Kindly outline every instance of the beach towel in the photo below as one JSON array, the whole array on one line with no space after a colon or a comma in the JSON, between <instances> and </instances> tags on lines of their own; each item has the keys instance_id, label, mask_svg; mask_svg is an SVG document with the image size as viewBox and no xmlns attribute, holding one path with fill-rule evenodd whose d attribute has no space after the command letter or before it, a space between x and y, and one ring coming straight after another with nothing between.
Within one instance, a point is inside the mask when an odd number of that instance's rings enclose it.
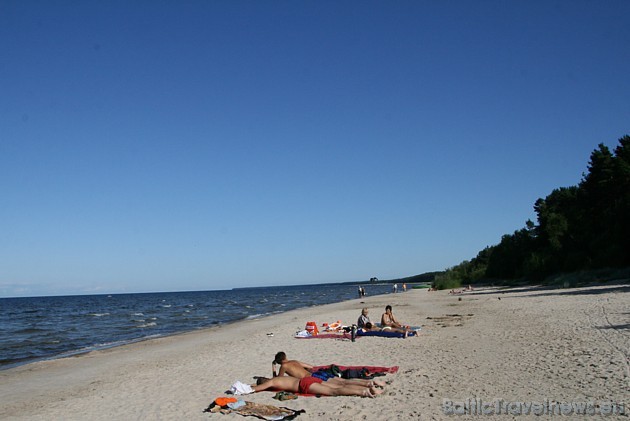
<instances>
[{"instance_id":1,"label":"beach towel","mask_svg":"<svg viewBox=\"0 0 630 421\"><path fill-rule=\"evenodd\" d=\"M254 392L253 388L249 385L241 382L240 381L236 381L231 387L228 392L231 394L238 395L245 394L249 394Z\"/></svg>"},{"instance_id":2,"label":"beach towel","mask_svg":"<svg viewBox=\"0 0 630 421\"><path fill-rule=\"evenodd\" d=\"M370 336L379 337L400 338L404 338L404 333L396 332L385 330L382 331L366 331L368 332L358 331L357 333L357 337L361 337ZM417 331L409 331L407 337L417 336Z\"/></svg>"},{"instance_id":3,"label":"beach towel","mask_svg":"<svg viewBox=\"0 0 630 421\"><path fill-rule=\"evenodd\" d=\"M364 368L368 370L369 372L374 373L393 374L398 372L399 366L386 367L380 366L346 366L334 365L342 371L351 369L360 370ZM328 368L332 365L327 365L325 366L317 366L313 368L313 371L323 370Z\"/></svg>"},{"instance_id":4,"label":"beach towel","mask_svg":"<svg viewBox=\"0 0 630 421\"><path fill-rule=\"evenodd\" d=\"M211 412L213 413L220 412L224 414L235 413L245 416L253 416L262 419L271 421L284 420L292 420L300 414L306 412L303 410L296 410L285 407L278 407L271 405L262 404L246 401L239 401L241 404L234 408L230 408L228 405L222 406L216 403L221 398L217 398L202 412Z\"/></svg>"},{"instance_id":5,"label":"beach towel","mask_svg":"<svg viewBox=\"0 0 630 421\"><path fill-rule=\"evenodd\" d=\"M343 331L338 333L322 333L315 335L306 335L296 334L294 337L297 339L346 339L351 340L351 334Z\"/></svg>"}]
</instances>

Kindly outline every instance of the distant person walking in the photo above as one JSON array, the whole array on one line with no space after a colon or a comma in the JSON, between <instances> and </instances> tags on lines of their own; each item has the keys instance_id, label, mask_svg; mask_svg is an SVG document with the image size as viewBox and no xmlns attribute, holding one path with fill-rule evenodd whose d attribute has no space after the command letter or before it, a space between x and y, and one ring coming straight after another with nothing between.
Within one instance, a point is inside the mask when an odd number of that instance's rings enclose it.
<instances>
[{"instance_id":1,"label":"distant person walking","mask_svg":"<svg viewBox=\"0 0 630 421\"><path fill-rule=\"evenodd\" d=\"M393 286L393 293L397 293L397 289L398 289L397 283L396 282Z\"/></svg>"}]
</instances>

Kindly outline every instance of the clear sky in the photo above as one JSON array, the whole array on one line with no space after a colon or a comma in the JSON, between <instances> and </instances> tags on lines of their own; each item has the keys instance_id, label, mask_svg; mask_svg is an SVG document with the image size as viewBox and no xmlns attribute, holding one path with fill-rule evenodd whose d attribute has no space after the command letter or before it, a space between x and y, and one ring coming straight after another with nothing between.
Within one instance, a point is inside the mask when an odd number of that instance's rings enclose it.
<instances>
[{"instance_id":1,"label":"clear sky","mask_svg":"<svg viewBox=\"0 0 630 421\"><path fill-rule=\"evenodd\" d=\"M395 278L450 268L535 219L533 203L556 188L578 184L597 143L615 147L619 137L630 133L630 1L54 1L0 0L0 296L196 290Z\"/></svg>"}]
</instances>

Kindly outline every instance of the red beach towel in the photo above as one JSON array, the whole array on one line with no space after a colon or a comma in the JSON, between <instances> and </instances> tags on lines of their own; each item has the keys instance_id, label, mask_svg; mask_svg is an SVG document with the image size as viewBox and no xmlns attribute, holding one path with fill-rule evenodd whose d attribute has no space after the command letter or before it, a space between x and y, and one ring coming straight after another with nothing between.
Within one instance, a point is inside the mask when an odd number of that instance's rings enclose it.
<instances>
[{"instance_id":1,"label":"red beach towel","mask_svg":"<svg viewBox=\"0 0 630 421\"><path fill-rule=\"evenodd\" d=\"M360 369L364 368L368 369L372 373L380 373L393 374L397 372L400 366L385 367L377 366L366 366L362 365L360 366L338 366L341 370L354 369ZM317 366L313 368L313 372L321 369L325 369L330 367L330 365L326 365L324 366Z\"/></svg>"},{"instance_id":2,"label":"red beach towel","mask_svg":"<svg viewBox=\"0 0 630 421\"><path fill-rule=\"evenodd\" d=\"M308 336L293 336L297 339L351 339L351 335L348 333L344 332L342 333L321 333L316 335Z\"/></svg>"}]
</instances>

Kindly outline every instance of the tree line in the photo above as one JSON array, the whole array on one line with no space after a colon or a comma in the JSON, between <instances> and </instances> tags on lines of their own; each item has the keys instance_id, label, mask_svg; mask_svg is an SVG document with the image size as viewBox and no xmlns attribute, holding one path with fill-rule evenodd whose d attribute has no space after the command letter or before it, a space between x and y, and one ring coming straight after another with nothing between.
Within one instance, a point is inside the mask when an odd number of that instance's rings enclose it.
<instances>
[{"instance_id":1,"label":"tree line","mask_svg":"<svg viewBox=\"0 0 630 421\"><path fill-rule=\"evenodd\" d=\"M449 289L456 282L469 283L492 280L541 281L554 274L609 268L630 267L630 135L619 138L619 143L612 153L605 144L600 144L591 154L587 169L577 186L556 188L547 197L536 200L534 207L537 217L537 223L528 220L523 228L502 237L499 244L487 247L479 252L475 258L448 269L436 279Z\"/></svg>"}]
</instances>

